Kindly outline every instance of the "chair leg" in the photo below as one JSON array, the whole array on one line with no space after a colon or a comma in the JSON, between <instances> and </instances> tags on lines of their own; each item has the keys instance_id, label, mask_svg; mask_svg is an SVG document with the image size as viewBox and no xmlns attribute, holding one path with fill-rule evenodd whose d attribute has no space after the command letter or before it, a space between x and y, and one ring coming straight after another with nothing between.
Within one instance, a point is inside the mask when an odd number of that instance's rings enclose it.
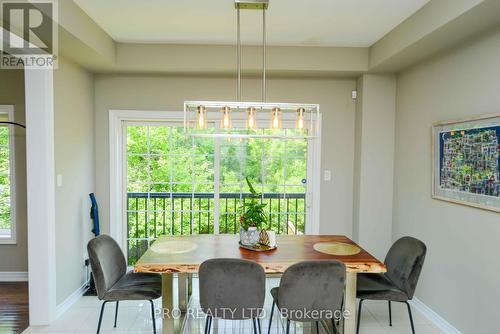
<instances>
[{"instance_id":1,"label":"chair leg","mask_svg":"<svg viewBox=\"0 0 500 334\"><path fill-rule=\"evenodd\" d=\"M211 322L211 319L212 317L208 315L207 315L206 319L205 328L205 332L203 333L208 334L210 333Z\"/></svg>"},{"instance_id":2,"label":"chair leg","mask_svg":"<svg viewBox=\"0 0 500 334\"><path fill-rule=\"evenodd\" d=\"M332 322L333 334L337 334L338 333L336 323L334 319L332 317Z\"/></svg>"},{"instance_id":3,"label":"chair leg","mask_svg":"<svg viewBox=\"0 0 500 334\"><path fill-rule=\"evenodd\" d=\"M316 333L319 334L319 321L316 321Z\"/></svg>"},{"instance_id":4,"label":"chair leg","mask_svg":"<svg viewBox=\"0 0 500 334\"><path fill-rule=\"evenodd\" d=\"M254 334L258 334L256 320L256 318L252 318L253 326L253 328Z\"/></svg>"},{"instance_id":5,"label":"chair leg","mask_svg":"<svg viewBox=\"0 0 500 334\"><path fill-rule=\"evenodd\" d=\"M272 305L270 317L269 321L268 330L268 334L270 334L271 327L273 316L275 305L276 304L274 300L273 299L273 303Z\"/></svg>"},{"instance_id":6,"label":"chair leg","mask_svg":"<svg viewBox=\"0 0 500 334\"><path fill-rule=\"evenodd\" d=\"M156 328L155 315L154 302L153 300L149 300L149 301L151 305L151 312L153 328L153 333L156 334Z\"/></svg>"},{"instance_id":7,"label":"chair leg","mask_svg":"<svg viewBox=\"0 0 500 334\"><path fill-rule=\"evenodd\" d=\"M341 304L340 308L340 312L341 310L343 315L344 307L344 296L342 296ZM340 326L341 317L340 316L338 320L337 318L336 325L339 326Z\"/></svg>"},{"instance_id":8,"label":"chair leg","mask_svg":"<svg viewBox=\"0 0 500 334\"><path fill-rule=\"evenodd\" d=\"M259 334L262 334L262 331L260 319L261 318L257 317L257 322L258 330Z\"/></svg>"},{"instance_id":9,"label":"chair leg","mask_svg":"<svg viewBox=\"0 0 500 334\"><path fill-rule=\"evenodd\" d=\"M391 301L388 301L389 315L389 326L393 327L392 326L392 314L391 305Z\"/></svg>"},{"instance_id":10,"label":"chair leg","mask_svg":"<svg viewBox=\"0 0 500 334\"><path fill-rule=\"evenodd\" d=\"M409 317L410 318L410 322L412 331L413 334L415 334L415 330L414 325L412 314L410 305L406 300L405 304L407 305Z\"/></svg>"},{"instance_id":11,"label":"chair leg","mask_svg":"<svg viewBox=\"0 0 500 334\"><path fill-rule=\"evenodd\" d=\"M119 301L116 301L115 315L114 322L114 328L116 328L117 324L117 317L118 313Z\"/></svg>"},{"instance_id":12,"label":"chair leg","mask_svg":"<svg viewBox=\"0 0 500 334\"><path fill-rule=\"evenodd\" d=\"M359 332L360 322L362 307L363 299L360 299L359 304L358 314L356 330L356 334L360 333Z\"/></svg>"},{"instance_id":13,"label":"chair leg","mask_svg":"<svg viewBox=\"0 0 500 334\"><path fill-rule=\"evenodd\" d=\"M104 301L102 304L100 312L100 314L98 323L97 332L95 333L99 334L100 332L101 325L102 323L102 319L105 307L105 305L107 302L108 301Z\"/></svg>"},{"instance_id":14,"label":"chair leg","mask_svg":"<svg viewBox=\"0 0 500 334\"><path fill-rule=\"evenodd\" d=\"M286 334L289 334L290 332L290 320L287 319L286 332Z\"/></svg>"}]
</instances>

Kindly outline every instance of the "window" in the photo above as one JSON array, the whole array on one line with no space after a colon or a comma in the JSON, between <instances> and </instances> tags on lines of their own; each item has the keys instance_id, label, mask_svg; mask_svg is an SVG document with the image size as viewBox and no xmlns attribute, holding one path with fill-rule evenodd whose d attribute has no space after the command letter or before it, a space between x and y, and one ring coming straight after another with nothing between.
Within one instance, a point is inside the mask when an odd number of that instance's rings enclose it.
<instances>
[{"instance_id":1,"label":"window","mask_svg":"<svg viewBox=\"0 0 500 334\"><path fill-rule=\"evenodd\" d=\"M0 243L7 244L12 243L16 243L15 222L14 187L13 148L13 136L11 126L4 124L0 124ZM0 121L13 121L13 106L0 106Z\"/></svg>"}]
</instances>

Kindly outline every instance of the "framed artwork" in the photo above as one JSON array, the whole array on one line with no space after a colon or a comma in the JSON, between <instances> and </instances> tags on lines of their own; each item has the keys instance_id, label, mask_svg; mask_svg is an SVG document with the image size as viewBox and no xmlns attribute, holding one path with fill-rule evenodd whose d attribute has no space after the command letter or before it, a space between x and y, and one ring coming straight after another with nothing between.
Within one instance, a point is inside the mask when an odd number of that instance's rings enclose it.
<instances>
[{"instance_id":1,"label":"framed artwork","mask_svg":"<svg viewBox=\"0 0 500 334\"><path fill-rule=\"evenodd\" d=\"M433 181L432 194L433 198L493 211L500 212L500 114L483 116L472 119L434 124L432 133L433 141Z\"/></svg>"}]
</instances>

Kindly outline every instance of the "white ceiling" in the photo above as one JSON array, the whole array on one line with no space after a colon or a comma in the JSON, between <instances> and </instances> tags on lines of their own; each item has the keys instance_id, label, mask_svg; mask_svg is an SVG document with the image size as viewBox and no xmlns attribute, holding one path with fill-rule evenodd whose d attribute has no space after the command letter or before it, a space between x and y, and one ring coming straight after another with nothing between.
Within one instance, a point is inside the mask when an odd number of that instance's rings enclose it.
<instances>
[{"instance_id":1,"label":"white ceiling","mask_svg":"<svg viewBox=\"0 0 500 334\"><path fill-rule=\"evenodd\" d=\"M267 14L267 37L269 45L342 46L364 47L370 46L426 4L429 0L271 0ZM117 42L148 43L219 44L234 44L236 37L236 11L232 0L74 0L86 13ZM261 11L246 10L241 12L242 28L242 43L247 44L259 44L261 40Z\"/></svg>"}]
</instances>

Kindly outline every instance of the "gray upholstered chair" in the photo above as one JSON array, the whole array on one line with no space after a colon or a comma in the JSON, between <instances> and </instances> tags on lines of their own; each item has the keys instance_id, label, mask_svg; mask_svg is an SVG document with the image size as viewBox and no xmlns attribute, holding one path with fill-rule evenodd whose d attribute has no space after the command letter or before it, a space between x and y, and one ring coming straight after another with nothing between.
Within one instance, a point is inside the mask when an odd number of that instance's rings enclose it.
<instances>
[{"instance_id":1,"label":"gray upholstered chair","mask_svg":"<svg viewBox=\"0 0 500 334\"><path fill-rule=\"evenodd\" d=\"M237 259L211 259L202 263L199 269L199 281L200 303L202 309L207 315L205 329L205 334L210 333L212 318L219 318L229 320L235 320L252 319L253 325L254 333L257 334L257 324L260 334L260 316L263 309L265 297L265 273L263 268L258 264L252 261Z\"/></svg>"},{"instance_id":2,"label":"gray upholstered chair","mask_svg":"<svg viewBox=\"0 0 500 334\"><path fill-rule=\"evenodd\" d=\"M271 294L273 298L273 303L269 322L268 333L270 333L275 305L283 317L287 318L286 333L288 334L290 330L290 321L309 322L315 322L317 331L319 334L319 322L325 320L331 320L334 333L337 333L337 330L334 317L341 312L343 296L345 285L346 267L342 262L334 260L327 260L323 261L306 261L298 263L288 268L284 273L280 281L279 287L271 289Z\"/></svg>"},{"instance_id":3,"label":"gray upholstered chair","mask_svg":"<svg viewBox=\"0 0 500 334\"><path fill-rule=\"evenodd\" d=\"M426 245L420 240L410 237L402 237L393 244L388 253L385 259L385 264L387 268L387 272L383 274L359 274L357 282L357 297L360 299L359 304L357 326L357 333L359 333L359 329L362 305L364 300L379 300L388 301L389 311L389 323L392 327L391 301L405 303L407 306L412 332L415 333L414 325L410 305L407 301L412 300L423 265L426 254Z\"/></svg>"},{"instance_id":4,"label":"gray upholstered chair","mask_svg":"<svg viewBox=\"0 0 500 334\"><path fill-rule=\"evenodd\" d=\"M132 300L149 300L151 307L153 326L153 332L156 333L155 315L153 300L161 297L161 276L156 274L138 274L131 272L127 272L127 267L126 260L118 244L110 237L106 235L101 235L89 241L87 248L90 260L93 275L95 282L98 298L103 301L101 308L97 330L98 334L100 331L103 314L106 303L111 302L116 302L114 325L116 328L119 301Z\"/></svg>"}]
</instances>

